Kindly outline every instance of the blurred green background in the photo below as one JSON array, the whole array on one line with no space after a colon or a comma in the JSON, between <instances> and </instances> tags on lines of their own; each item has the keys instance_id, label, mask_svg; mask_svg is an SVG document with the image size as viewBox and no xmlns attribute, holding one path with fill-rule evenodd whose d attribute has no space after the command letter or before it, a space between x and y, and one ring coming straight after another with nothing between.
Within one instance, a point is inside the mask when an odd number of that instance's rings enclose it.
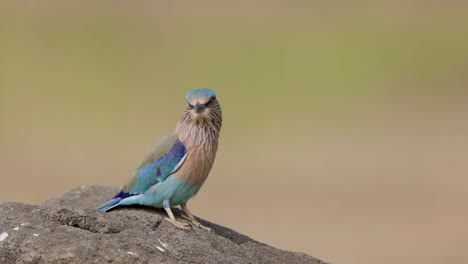
<instances>
[{"instance_id":1,"label":"blurred green background","mask_svg":"<svg viewBox=\"0 0 468 264\"><path fill-rule=\"evenodd\" d=\"M198 88L209 88L216 91L223 108L224 121L217 161L207 182L191 204L192 211L198 216L231 228L279 248L304 252L334 263L468 263L468 228L467 224L468 148L468 4L461 1L386 1L361 2L306 1L84 1L3 1L0 5L0 162L2 186L0 200L38 203L83 184L122 184L156 141L171 129L183 111L186 92Z\"/></svg>"}]
</instances>

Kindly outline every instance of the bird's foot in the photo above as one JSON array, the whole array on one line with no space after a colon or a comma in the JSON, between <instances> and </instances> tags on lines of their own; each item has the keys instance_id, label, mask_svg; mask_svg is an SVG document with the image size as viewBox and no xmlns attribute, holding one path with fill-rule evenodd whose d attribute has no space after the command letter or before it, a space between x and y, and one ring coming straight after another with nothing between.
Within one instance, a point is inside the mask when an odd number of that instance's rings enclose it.
<instances>
[{"instance_id":1,"label":"bird's foot","mask_svg":"<svg viewBox=\"0 0 468 264\"><path fill-rule=\"evenodd\" d=\"M203 225L197 220L195 218L191 219L192 218L183 215L182 217L190 221L196 226L200 228L204 229L208 231L214 231L211 228Z\"/></svg>"},{"instance_id":2,"label":"bird's foot","mask_svg":"<svg viewBox=\"0 0 468 264\"><path fill-rule=\"evenodd\" d=\"M213 232L213 230L209 227L205 226L198 222L199 223L193 223L198 227L204 229L208 231Z\"/></svg>"},{"instance_id":3,"label":"bird's foot","mask_svg":"<svg viewBox=\"0 0 468 264\"><path fill-rule=\"evenodd\" d=\"M181 229L186 231L190 230L190 225L188 224L183 223L178 221L174 219L175 220L171 220L171 219L166 217L165 219L170 222L175 226Z\"/></svg>"}]
</instances>

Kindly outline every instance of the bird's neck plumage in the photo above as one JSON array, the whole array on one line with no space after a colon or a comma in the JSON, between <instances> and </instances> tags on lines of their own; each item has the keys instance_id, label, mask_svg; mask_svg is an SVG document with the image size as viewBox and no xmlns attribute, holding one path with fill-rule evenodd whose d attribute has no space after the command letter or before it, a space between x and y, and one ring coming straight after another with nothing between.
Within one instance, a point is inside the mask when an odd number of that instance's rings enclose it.
<instances>
[{"instance_id":1,"label":"bird's neck plumage","mask_svg":"<svg viewBox=\"0 0 468 264\"><path fill-rule=\"evenodd\" d=\"M218 139L222 121L220 108L219 110L219 116L214 113L210 113L212 118L203 120L195 121L190 118L190 112L186 110L176 126L175 132L178 136L179 140L186 146L188 155L183 165L176 173L176 178L184 180L186 184L193 186L201 186L205 181L213 165L215 159L218 146Z\"/></svg>"}]
</instances>

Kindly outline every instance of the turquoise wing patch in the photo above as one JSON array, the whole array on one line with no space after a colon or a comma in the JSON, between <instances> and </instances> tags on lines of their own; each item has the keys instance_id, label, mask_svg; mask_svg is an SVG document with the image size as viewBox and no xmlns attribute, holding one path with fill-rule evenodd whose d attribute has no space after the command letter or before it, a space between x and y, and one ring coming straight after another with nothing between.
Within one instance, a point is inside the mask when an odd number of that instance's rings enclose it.
<instances>
[{"instance_id":1,"label":"turquoise wing patch","mask_svg":"<svg viewBox=\"0 0 468 264\"><path fill-rule=\"evenodd\" d=\"M164 155L157 160L152 162L141 168L137 170L137 181L134 187L130 190L129 194L136 194L143 193L153 185L163 181L171 174L177 170L183 163L187 155L187 150L181 141L176 140L172 148Z\"/></svg>"}]
</instances>

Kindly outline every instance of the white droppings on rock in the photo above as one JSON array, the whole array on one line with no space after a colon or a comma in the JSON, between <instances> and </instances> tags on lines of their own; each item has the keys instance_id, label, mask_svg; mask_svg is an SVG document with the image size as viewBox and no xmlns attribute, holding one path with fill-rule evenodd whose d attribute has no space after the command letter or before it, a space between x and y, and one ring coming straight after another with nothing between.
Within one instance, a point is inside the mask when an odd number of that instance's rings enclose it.
<instances>
[{"instance_id":1,"label":"white droppings on rock","mask_svg":"<svg viewBox=\"0 0 468 264\"><path fill-rule=\"evenodd\" d=\"M160 247L155 245L156 248L162 252L165 252L166 250Z\"/></svg>"},{"instance_id":2,"label":"white droppings on rock","mask_svg":"<svg viewBox=\"0 0 468 264\"><path fill-rule=\"evenodd\" d=\"M1 241L5 240L8 236L8 233L6 232L4 232L0 234L0 241Z\"/></svg>"},{"instance_id":3,"label":"white droppings on rock","mask_svg":"<svg viewBox=\"0 0 468 264\"><path fill-rule=\"evenodd\" d=\"M126 253L133 256L137 256L137 254L133 252L128 252Z\"/></svg>"},{"instance_id":4,"label":"white droppings on rock","mask_svg":"<svg viewBox=\"0 0 468 264\"><path fill-rule=\"evenodd\" d=\"M38 237L39 235L40 234L34 233L33 236Z\"/></svg>"},{"instance_id":5,"label":"white droppings on rock","mask_svg":"<svg viewBox=\"0 0 468 264\"><path fill-rule=\"evenodd\" d=\"M16 227L11 230L17 231L21 228L20 227Z\"/></svg>"},{"instance_id":6,"label":"white droppings on rock","mask_svg":"<svg viewBox=\"0 0 468 264\"><path fill-rule=\"evenodd\" d=\"M30 224L29 223L22 223L21 226L25 226Z\"/></svg>"},{"instance_id":7,"label":"white droppings on rock","mask_svg":"<svg viewBox=\"0 0 468 264\"><path fill-rule=\"evenodd\" d=\"M166 249L167 249L167 244L166 244L160 241L162 240L158 239L159 243Z\"/></svg>"}]
</instances>

